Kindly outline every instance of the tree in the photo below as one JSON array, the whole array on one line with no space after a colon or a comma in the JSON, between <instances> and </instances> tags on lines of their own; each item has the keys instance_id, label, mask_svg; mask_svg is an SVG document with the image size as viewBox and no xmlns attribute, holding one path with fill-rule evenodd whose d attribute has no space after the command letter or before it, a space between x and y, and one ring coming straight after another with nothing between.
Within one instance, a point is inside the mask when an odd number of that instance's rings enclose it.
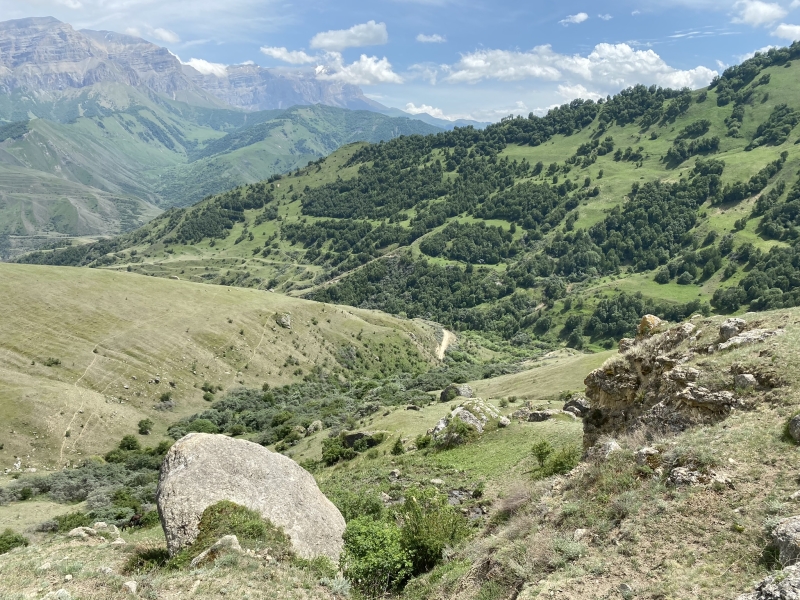
<instances>
[{"instance_id":1,"label":"tree","mask_svg":"<svg viewBox=\"0 0 800 600\"><path fill-rule=\"evenodd\" d=\"M138 422L138 431L140 435L148 435L151 433L154 423L151 419L147 418Z\"/></svg>"}]
</instances>

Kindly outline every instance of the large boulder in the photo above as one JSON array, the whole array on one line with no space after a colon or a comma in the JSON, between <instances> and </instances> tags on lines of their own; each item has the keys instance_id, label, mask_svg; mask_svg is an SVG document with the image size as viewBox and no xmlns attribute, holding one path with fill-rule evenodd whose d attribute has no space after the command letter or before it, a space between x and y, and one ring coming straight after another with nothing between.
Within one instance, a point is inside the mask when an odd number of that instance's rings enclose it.
<instances>
[{"instance_id":1,"label":"large boulder","mask_svg":"<svg viewBox=\"0 0 800 600\"><path fill-rule=\"evenodd\" d=\"M736 600L795 600L800 598L800 565L794 565L786 567L782 570L772 574L756 585L754 592L739 596Z\"/></svg>"},{"instance_id":2,"label":"large boulder","mask_svg":"<svg viewBox=\"0 0 800 600\"><path fill-rule=\"evenodd\" d=\"M509 424L508 419L502 416L495 406L478 398L469 400L452 410L450 414L440 419L434 427L428 432L437 443L443 443L447 445L457 445L466 440L452 439L453 432L448 429L449 424L456 420L466 425L478 435L482 434L491 423L503 428Z\"/></svg>"},{"instance_id":3,"label":"large boulder","mask_svg":"<svg viewBox=\"0 0 800 600\"><path fill-rule=\"evenodd\" d=\"M590 411L590 405L588 399L583 394L577 393L571 396L565 403L562 410L568 412L574 413L576 417L583 417Z\"/></svg>"},{"instance_id":4,"label":"large boulder","mask_svg":"<svg viewBox=\"0 0 800 600\"><path fill-rule=\"evenodd\" d=\"M725 342L737 335L745 330L747 323L743 319L737 318L728 318L719 326L719 333L720 341Z\"/></svg>"},{"instance_id":5,"label":"large boulder","mask_svg":"<svg viewBox=\"0 0 800 600\"><path fill-rule=\"evenodd\" d=\"M787 427L787 432L794 442L800 444L800 414L799 414L792 417L789 421Z\"/></svg>"},{"instance_id":6,"label":"large boulder","mask_svg":"<svg viewBox=\"0 0 800 600\"><path fill-rule=\"evenodd\" d=\"M457 397L469 398L473 398L473 389L467 384L451 384L442 391L440 395L440 402L448 402Z\"/></svg>"},{"instance_id":7,"label":"large boulder","mask_svg":"<svg viewBox=\"0 0 800 600\"><path fill-rule=\"evenodd\" d=\"M291 540L295 552L306 559L326 555L336 562L342 549L345 522L340 512L320 491L313 477L292 460L254 443L221 435L191 433L176 442L166 456L161 469L156 498L157 505L170 554L174 554L194 541L198 534L198 525L204 509L220 501L228 500L258 512L275 525L281 527Z\"/></svg>"},{"instance_id":8,"label":"large boulder","mask_svg":"<svg viewBox=\"0 0 800 600\"><path fill-rule=\"evenodd\" d=\"M800 516L793 516L780 520L772 532L772 542L779 553L779 561L782 565L786 565L798 562L800 559Z\"/></svg>"}]
</instances>

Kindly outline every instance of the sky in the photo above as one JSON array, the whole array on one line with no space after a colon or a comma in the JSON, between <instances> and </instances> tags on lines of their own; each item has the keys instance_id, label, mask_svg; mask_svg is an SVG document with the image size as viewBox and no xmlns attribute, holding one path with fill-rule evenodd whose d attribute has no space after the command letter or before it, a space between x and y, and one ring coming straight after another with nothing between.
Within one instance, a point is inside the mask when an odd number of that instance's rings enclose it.
<instances>
[{"instance_id":1,"label":"sky","mask_svg":"<svg viewBox=\"0 0 800 600\"><path fill-rule=\"evenodd\" d=\"M252 62L268 68L308 69L321 79L352 83L361 87L367 96L387 106L452 120L459 118L494 121L511 114L543 114L551 107L578 98L597 99L637 84L700 88L727 67L772 46L785 46L800 38L800 0L629 0L603 1L437 0L305 1L273 0L0 0L0 20L51 15L79 29L111 30L136 35L168 48L183 61L207 72L224 72L225 65Z\"/></svg>"}]
</instances>

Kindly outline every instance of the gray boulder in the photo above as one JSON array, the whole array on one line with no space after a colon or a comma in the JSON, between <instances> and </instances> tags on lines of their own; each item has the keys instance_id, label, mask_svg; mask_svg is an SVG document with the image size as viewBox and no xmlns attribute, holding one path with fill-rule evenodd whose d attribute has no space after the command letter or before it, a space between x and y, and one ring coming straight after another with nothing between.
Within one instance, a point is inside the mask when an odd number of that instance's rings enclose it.
<instances>
[{"instance_id":1,"label":"gray boulder","mask_svg":"<svg viewBox=\"0 0 800 600\"><path fill-rule=\"evenodd\" d=\"M754 376L754 375L747 373L743 374L736 374L734 377L734 386L739 389L747 390L757 388L758 382Z\"/></svg>"},{"instance_id":2,"label":"gray boulder","mask_svg":"<svg viewBox=\"0 0 800 600\"><path fill-rule=\"evenodd\" d=\"M192 560L190 564L190 568L195 568L206 562L215 560L221 554L227 552L234 552L241 553L242 549L237 537L234 535L226 535L221 538L209 548L201 553Z\"/></svg>"},{"instance_id":3,"label":"gray boulder","mask_svg":"<svg viewBox=\"0 0 800 600\"><path fill-rule=\"evenodd\" d=\"M719 334L720 340L724 342L744 331L747 323L743 319L737 318L728 318L719 326Z\"/></svg>"},{"instance_id":4,"label":"gray boulder","mask_svg":"<svg viewBox=\"0 0 800 600\"><path fill-rule=\"evenodd\" d=\"M457 397L472 398L474 393L471 387L467 384L451 384L442 391L440 395L440 402L448 402Z\"/></svg>"},{"instance_id":5,"label":"gray boulder","mask_svg":"<svg viewBox=\"0 0 800 600\"><path fill-rule=\"evenodd\" d=\"M800 413L791 418L788 424L787 430L792 439L797 443L800 444Z\"/></svg>"},{"instance_id":6,"label":"gray boulder","mask_svg":"<svg viewBox=\"0 0 800 600\"><path fill-rule=\"evenodd\" d=\"M221 435L191 433L173 444L162 465L156 497L157 506L170 554L174 554L194 541L198 534L198 526L203 510L224 499L258 512L277 526L281 527L291 540L295 552L306 559L322 555L337 561L342 548L345 522L340 512L320 491L313 477L292 460L254 443Z\"/></svg>"},{"instance_id":7,"label":"gray boulder","mask_svg":"<svg viewBox=\"0 0 800 600\"><path fill-rule=\"evenodd\" d=\"M735 600L797 600L800 596L800 565L792 565L767 577L756 585L754 592L741 595Z\"/></svg>"},{"instance_id":8,"label":"gray boulder","mask_svg":"<svg viewBox=\"0 0 800 600\"><path fill-rule=\"evenodd\" d=\"M589 412L590 408L588 399L582 394L574 394L564 403L563 410L567 412L571 412L578 417L583 417Z\"/></svg>"},{"instance_id":9,"label":"gray boulder","mask_svg":"<svg viewBox=\"0 0 800 600\"><path fill-rule=\"evenodd\" d=\"M800 557L800 516L793 516L781 520L773 530L772 535L772 541L779 553L779 562L783 565L788 565L797 562Z\"/></svg>"}]
</instances>

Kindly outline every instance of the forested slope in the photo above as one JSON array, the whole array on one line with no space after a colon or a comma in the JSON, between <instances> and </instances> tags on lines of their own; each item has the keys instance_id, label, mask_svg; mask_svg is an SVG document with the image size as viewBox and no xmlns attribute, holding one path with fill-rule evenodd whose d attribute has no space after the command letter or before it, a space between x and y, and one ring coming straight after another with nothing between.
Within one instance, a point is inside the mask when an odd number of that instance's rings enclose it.
<instances>
[{"instance_id":1,"label":"forested slope","mask_svg":"<svg viewBox=\"0 0 800 600\"><path fill-rule=\"evenodd\" d=\"M729 312L787 307L799 304L800 258L796 241L800 233L800 151L796 126L800 120L800 44L788 48L770 50L724 72L707 89L695 91L638 86L598 102L576 100L541 117L508 118L481 131L466 127L430 136L412 135L377 144L348 146L285 177L238 188L207 199L190 209L171 211L149 225L126 236L90 245L31 255L24 261L103 267L231 285L270 288L315 299L434 319L445 325L531 349L556 345L608 347L631 330L645 311L675 320L697 312Z\"/></svg>"}]
</instances>

